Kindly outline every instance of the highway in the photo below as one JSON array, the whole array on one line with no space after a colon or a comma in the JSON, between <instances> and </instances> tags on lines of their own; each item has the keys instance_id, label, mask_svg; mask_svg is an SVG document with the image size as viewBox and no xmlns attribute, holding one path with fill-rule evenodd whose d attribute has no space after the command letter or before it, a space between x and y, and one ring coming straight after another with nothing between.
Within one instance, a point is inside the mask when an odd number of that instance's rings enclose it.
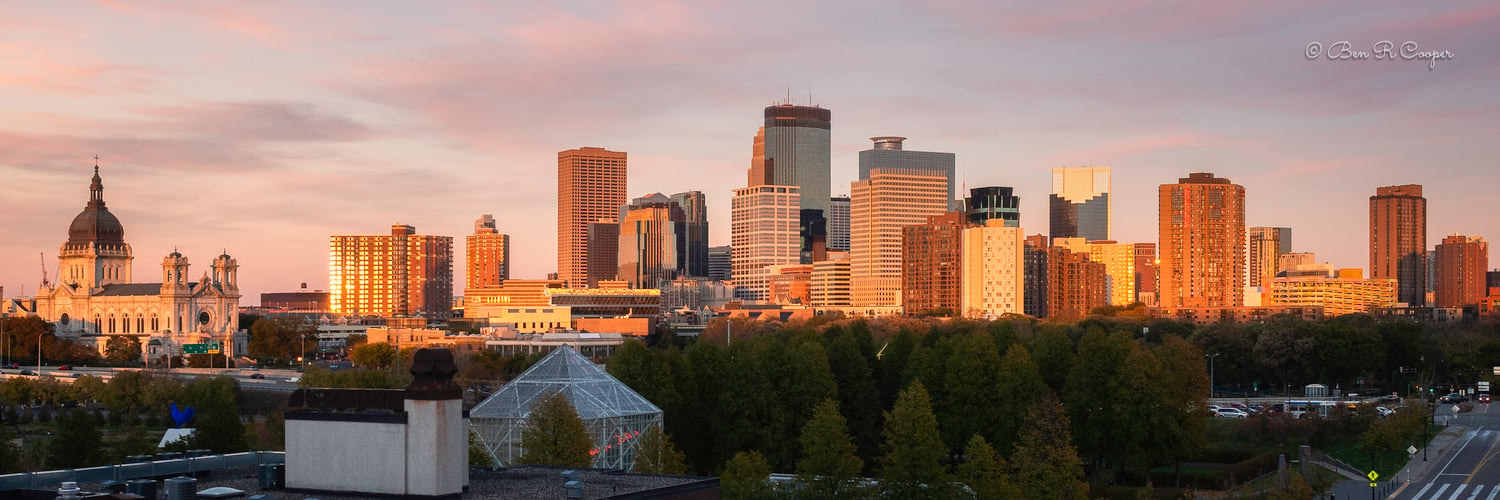
<instances>
[{"instance_id":1,"label":"highway","mask_svg":"<svg viewBox=\"0 0 1500 500\"><path fill-rule=\"evenodd\" d=\"M1451 425L1464 427L1462 433L1456 436L1447 452L1435 457L1429 456L1430 464L1427 471L1416 478L1391 499L1404 500L1495 500L1500 497L1500 437L1500 411L1489 404L1476 404L1474 411L1453 416L1450 405L1441 405L1437 408L1438 422L1451 418Z\"/></svg>"},{"instance_id":2,"label":"highway","mask_svg":"<svg viewBox=\"0 0 1500 500\"><path fill-rule=\"evenodd\" d=\"M295 390L299 385L291 379L300 379L301 373L291 369L267 369L261 370L210 368L175 368L166 373L178 377L193 377L225 375L235 379L242 389L281 391L289 392ZM38 378L38 373L56 378L65 383L70 383L75 379L84 375L90 375L109 380L115 373L125 371L140 371L140 368L123 368L75 366L63 371L59 365L43 365L39 371L36 365L21 365L18 369L8 368L0 369L0 380L13 377ZM254 374L260 374L263 378L253 378Z\"/></svg>"}]
</instances>

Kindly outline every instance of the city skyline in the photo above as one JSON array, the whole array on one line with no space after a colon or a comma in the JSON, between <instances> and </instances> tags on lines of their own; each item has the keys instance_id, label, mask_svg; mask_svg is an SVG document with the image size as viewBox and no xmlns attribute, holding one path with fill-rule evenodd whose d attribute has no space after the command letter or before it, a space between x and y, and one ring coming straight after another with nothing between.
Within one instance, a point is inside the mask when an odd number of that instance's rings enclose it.
<instances>
[{"instance_id":1,"label":"city skyline","mask_svg":"<svg viewBox=\"0 0 1500 500\"><path fill-rule=\"evenodd\" d=\"M846 195L870 136L918 137L916 149L955 153L959 187L1010 186L1021 199L1021 226L1036 234L1046 227L1052 167L1111 165L1114 240L1156 243L1155 187L1194 172L1213 172L1246 187L1246 225L1292 227L1298 247L1340 267L1368 267L1368 197L1380 186L1422 184L1428 202L1427 249L1450 233L1497 238L1500 219L1473 208L1491 204L1500 98L1484 84L1500 78L1500 34L1481 28L1500 20L1500 6L1373 4L1355 15L1338 6L989 6L957 5L869 9L849 3L800 6L799 17L759 26L778 6L753 4L594 3L513 11L489 4L141 6L106 3L12 6L0 22L0 52L12 63L0 78L0 282L6 296L33 295L45 271L56 282L60 229L80 210L95 153L109 189L110 208L128 228L136 255L216 255L226 249L239 261L244 296L308 287L328 290L327 240L335 234L377 234L396 223L455 238L469 234L475 214L490 213L514 244L512 277L541 278L556 270L556 152L590 145L630 154L629 197L697 190L705 193L713 247L729 243L729 201L745 177L747 127L764 107L784 99L832 110L832 196ZM1456 54L1428 69L1426 62L1307 60L1304 47L1347 39L1361 47L1390 38Z\"/></svg>"}]
</instances>

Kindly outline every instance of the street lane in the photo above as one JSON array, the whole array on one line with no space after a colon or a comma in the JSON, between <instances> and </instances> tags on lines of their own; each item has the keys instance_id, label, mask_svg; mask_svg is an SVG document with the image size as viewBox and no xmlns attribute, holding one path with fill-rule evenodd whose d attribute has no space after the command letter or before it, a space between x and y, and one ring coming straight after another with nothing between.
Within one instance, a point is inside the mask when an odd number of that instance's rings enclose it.
<instances>
[{"instance_id":1,"label":"street lane","mask_svg":"<svg viewBox=\"0 0 1500 500\"><path fill-rule=\"evenodd\" d=\"M1439 405L1437 422L1449 421L1451 425L1464 426L1466 430L1454 442L1455 447L1440 456L1426 474L1416 479L1399 494L1390 498L1402 500L1494 500L1500 497L1500 459L1496 458L1500 451L1500 410L1493 409L1490 404L1477 404L1472 412L1453 415L1450 409L1452 405Z\"/></svg>"}]
</instances>

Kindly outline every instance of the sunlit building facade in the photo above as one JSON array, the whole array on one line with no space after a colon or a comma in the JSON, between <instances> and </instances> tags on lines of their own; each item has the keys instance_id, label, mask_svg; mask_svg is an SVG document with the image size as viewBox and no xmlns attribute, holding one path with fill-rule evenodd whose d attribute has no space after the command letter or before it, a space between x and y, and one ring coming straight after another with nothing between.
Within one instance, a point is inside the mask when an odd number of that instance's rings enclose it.
<instances>
[{"instance_id":1,"label":"sunlit building facade","mask_svg":"<svg viewBox=\"0 0 1500 500\"><path fill-rule=\"evenodd\" d=\"M768 300L770 266L800 263L799 219L801 198L798 186L760 185L735 190L731 214L731 275L736 288L736 297L742 300L761 301Z\"/></svg>"},{"instance_id":2,"label":"sunlit building facade","mask_svg":"<svg viewBox=\"0 0 1500 500\"><path fill-rule=\"evenodd\" d=\"M474 233L466 237L466 287L497 286L504 280L509 279L510 249L510 236L499 232L493 216L485 213L475 223Z\"/></svg>"},{"instance_id":3,"label":"sunlit building facade","mask_svg":"<svg viewBox=\"0 0 1500 500\"><path fill-rule=\"evenodd\" d=\"M1279 227L1250 227L1248 235L1248 255L1247 262L1249 286L1254 287L1260 287L1269 286L1266 282L1275 277L1279 270L1278 266L1281 254L1291 253L1291 228Z\"/></svg>"},{"instance_id":4,"label":"sunlit building facade","mask_svg":"<svg viewBox=\"0 0 1500 500\"><path fill-rule=\"evenodd\" d=\"M1396 280L1386 279L1334 278L1326 277L1300 277L1296 278L1274 278L1268 281L1269 291L1267 295L1269 306L1322 306L1325 315L1332 317L1347 314L1371 312L1372 308L1396 306Z\"/></svg>"},{"instance_id":5,"label":"sunlit building facade","mask_svg":"<svg viewBox=\"0 0 1500 500\"><path fill-rule=\"evenodd\" d=\"M810 277L810 285L811 305L817 307L849 307L852 302L850 262L845 252L840 259L815 262Z\"/></svg>"},{"instance_id":6,"label":"sunlit building facade","mask_svg":"<svg viewBox=\"0 0 1500 500\"><path fill-rule=\"evenodd\" d=\"M1049 199L1049 235L1053 238L1070 238L1079 237L1089 240L1111 240L1111 168L1106 166L1085 166L1081 167L1057 167L1053 169L1053 192Z\"/></svg>"},{"instance_id":7,"label":"sunlit building facade","mask_svg":"<svg viewBox=\"0 0 1500 500\"><path fill-rule=\"evenodd\" d=\"M1020 207L1020 198L1014 195L1012 187L990 186L984 187L971 188L968 197L963 200L962 209L969 223L975 225L986 226L989 219L1002 219L1007 227L1019 227Z\"/></svg>"},{"instance_id":8,"label":"sunlit building facade","mask_svg":"<svg viewBox=\"0 0 1500 500\"><path fill-rule=\"evenodd\" d=\"M659 192L643 198L639 198L623 209L623 218L620 223L618 246L618 279L626 281L634 288L658 288L676 278L681 273L683 242L686 236L678 231L685 228L683 211L677 203Z\"/></svg>"},{"instance_id":9,"label":"sunlit building facade","mask_svg":"<svg viewBox=\"0 0 1500 500\"><path fill-rule=\"evenodd\" d=\"M1159 301L1162 307L1238 307L1243 305L1245 236L1245 191L1243 187L1209 173L1192 173L1175 184L1164 184L1159 187L1159 244L1161 265Z\"/></svg>"},{"instance_id":10,"label":"sunlit building facade","mask_svg":"<svg viewBox=\"0 0 1500 500\"><path fill-rule=\"evenodd\" d=\"M832 251L842 251L847 252L849 248L850 220L850 205L851 201L848 196L834 197L830 200L830 210L827 220L827 250Z\"/></svg>"},{"instance_id":11,"label":"sunlit building facade","mask_svg":"<svg viewBox=\"0 0 1500 500\"><path fill-rule=\"evenodd\" d=\"M1037 234L1024 237L1024 283L1023 312L1027 315L1038 318L1044 318L1048 316L1047 308L1049 299L1048 284L1048 266L1049 238L1045 235Z\"/></svg>"},{"instance_id":12,"label":"sunlit building facade","mask_svg":"<svg viewBox=\"0 0 1500 500\"><path fill-rule=\"evenodd\" d=\"M1027 299L1026 280L1026 250L1024 229L1011 225L1003 218L990 218L983 226L963 228L961 236L961 276L958 288L960 303L958 308L964 317L996 319L1006 314L1024 314Z\"/></svg>"},{"instance_id":13,"label":"sunlit building facade","mask_svg":"<svg viewBox=\"0 0 1500 500\"><path fill-rule=\"evenodd\" d=\"M1105 281L1105 295L1109 305L1125 306L1137 301L1136 284L1137 280L1136 257L1136 246L1131 243L1119 243L1112 241L1086 241L1082 238L1054 238L1053 245L1087 255L1091 261L1104 264L1106 272Z\"/></svg>"},{"instance_id":14,"label":"sunlit building facade","mask_svg":"<svg viewBox=\"0 0 1500 500\"><path fill-rule=\"evenodd\" d=\"M1054 246L1048 249L1047 264L1048 297L1047 304L1047 317L1063 321L1075 321L1084 317L1095 308L1107 305L1108 298L1105 292L1105 284L1107 277L1105 264L1091 261L1086 252L1077 252L1061 247Z\"/></svg>"},{"instance_id":15,"label":"sunlit building facade","mask_svg":"<svg viewBox=\"0 0 1500 500\"><path fill-rule=\"evenodd\" d=\"M959 316L962 312L960 298L960 279L962 234L969 225L962 212L951 212L941 215L929 216L925 223L902 227L901 270L902 303L907 314Z\"/></svg>"},{"instance_id":16,"label":"sunlit building facade","mask_svg":"<svg viewBox=\"0 0 1500 500\"><path fill-rule=\"evenodd\" d=\"M557 257L558 277L572 286L591 286L598 281L590 281L589 225L597 222L618 223L619 208L626 203L627 181L627 154L596 147L586 147L558 152L558 204Z\"/></svg>"},{"instance_id":17,"label":"sunlit building facade","mask_svg":"<svg viewBox=\"0 0 1500 500\"><path fill-rule=\"evenodd\" d=\"M1403 185L1378 187L1375 195L1370 197L1370 277L1376 279L1396 279L1398 283L1398 301L1414 307L1426 304L1427 279L1426 232L1426 200L1423 196L1421 185Z\"/></svg>"},{"instance_id":18,"label":"sunlit building facade","mask_svg":"<svg viewBox=\"0 0 1500 500\"><path fill-rule=\"evenodd\" d=\"M1459 307L1474 306L1487 296L1488 244L1483 238L1455 234L1445 237L1435 249L1436 255L1437 278L1435 285L1436 307Z\"/></svg>"},{"instance_id":19,"label":"sunlit building facade","mask_svg":"<svg viewBox=\"0 0 1500 500\"><path fill-rule=\"evenodd\" d=\"M901 277L901 240L903 227L926 222L928 216L941 215L949 210L954 169L954 154L903 150L901 137L874 137L874 149L860 151L860 179L851 184L850 249L854 307L898 307L902 306Z\"/></svg>"},{"instance_id":20,"label":"sunlit building facade","mask_svg":"<svg viewBox=\"0 0 1500 500\"><path fill-rule=\"evenodd\" d=\"M448 318L452 313L452 237L416 234L414 226L397 224L391 226L391 235L335 235L330 238L330 309L334 314L421 317L431 320Z\"/></svg>"}]
</instances>

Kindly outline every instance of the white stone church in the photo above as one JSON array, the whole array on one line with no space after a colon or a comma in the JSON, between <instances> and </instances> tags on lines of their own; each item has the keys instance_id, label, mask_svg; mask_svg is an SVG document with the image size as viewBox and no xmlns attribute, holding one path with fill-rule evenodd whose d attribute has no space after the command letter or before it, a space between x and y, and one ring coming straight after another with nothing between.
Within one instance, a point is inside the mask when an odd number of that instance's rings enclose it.
<instances>
[{"instance_id":1,"label":"white stone church","mask_svg":"<svg viewBox=\"0 0 1500 500\"><path fill-rule=\"evenodd\" d=\"M54 323L58 337L91 346L103 353L109 337L130 336L140 340L144 355L148 361L182 354L182 345L217 341L222 347L222 353L230 358L245 354L248 336L238 328L239 291L237 285L237 262L226 253L212 260L211 271L195 281L189 277L189 260L175 250L162 260L160 283L132 283L132 248L125 241L122 223L105 207L102 182L96 164L87 206L72 222L67 239L59 253L59 276L56 283L47 283L36 296L36 315Z\"/></svg>"}]
</instances>

